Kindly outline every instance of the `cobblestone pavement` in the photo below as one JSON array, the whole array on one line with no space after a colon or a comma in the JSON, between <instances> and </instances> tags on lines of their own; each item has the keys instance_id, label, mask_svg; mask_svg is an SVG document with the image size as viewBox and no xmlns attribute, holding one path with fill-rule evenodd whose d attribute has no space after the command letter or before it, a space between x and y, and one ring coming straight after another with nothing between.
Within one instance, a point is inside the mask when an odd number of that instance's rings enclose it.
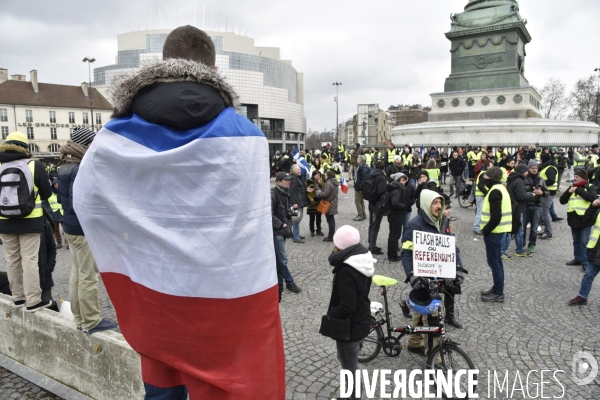
<instances>
[{"instance_id":1,"label":"cobblestone pavement","mask_svg":"<svg viewBox=\"0 0 600 400\"><path fill-rule=\"evenodd\" d=\"M465 328L449 330L449 336L458 341L480 370L478 394L480 398L511 398L505 393L488 391L488 372L496 370L501 382L508 370L508 388L517 388L512 398L560 397L566 399L600 399L600 387L598 377L591 385L578 386L571 380L571 367L574 354L579 351L587 351L600 361L600 339L597 333L600 319L600 290L596 284L591 293L588 306L571 308L564 303L577 294L583 273L580 267L569 267L564 264L572 259L572 240L566 220L554 224L554 238L548 241L538 240L534 258L516 258L504 262L506 303L482 303L479 299L479 291L492 285L491 271L487 265L483 240L472 233L474 208L462 209L454 201L452 214L456 217L457 241L463 261L469 273L457 302L460 320ZM327 259L332 249L331 243L324 243L320 237L310 237L307 217L302 222L302 234L307 236L305 244L286 243L289 267L297 284L304 290L298 295L286 290L281 305L281 311L285 343L288 399L330 399L338 395L339 370L334 341L321 336L318 331L321 315L326 311L330 295L332 275ZM397 278L401 283L389 291L390 306L396 326L410 322L402 316L398 303L411 290L402 282L405 277L401 264L388 262L386 256L377 256L376 273ZM424 359L404 350L398 358L386 358L382 352L375 360L360 366L367 369L405 369L424 368ZM0 398L30 399L33 392L32 385L0 369ZM349 224L358 227L364 244L369 221L354 222L355 211L352 182L347 196L340 193L340 214L336 216L336 227ZM55 275L55 299L68 299L69 251L63 248L59 252ZM114 319L115 313L103 287L100 286L102 317ZM388 222L384 217L378 240L378 246L387 249ZM540 370L563 370L555 375L562 385L557 384L549 371L544 374L544 392L540 392ZM557 195L554 205L559 216L566 217L566 207L559 204ZM6 398L5 385L15 386L23 384ZM372 286L371 301L381 301L378 290ZM508 252L514 255L514 240ZM527 373L531 370L538 370L530 375L527 383ZM323 230L327 233L327 226L323 218ZM43 396L41 389L36 395ZM5 269L1 260L0 269Z\"/></svg>"}]
</instances>

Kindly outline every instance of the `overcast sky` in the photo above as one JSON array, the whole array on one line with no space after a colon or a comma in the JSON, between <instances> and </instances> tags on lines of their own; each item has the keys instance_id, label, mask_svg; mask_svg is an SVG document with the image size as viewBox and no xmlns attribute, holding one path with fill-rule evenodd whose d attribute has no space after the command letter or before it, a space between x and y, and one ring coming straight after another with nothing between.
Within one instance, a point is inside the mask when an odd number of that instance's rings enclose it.
<instances>
[{"instance_id":1,"label":"overcast sky","mask_svg":"<svg viewBox=\"0 0 600 400\"><path fill-rule=\"evenodd\" d=\"M469 0L302 0L290 1L262 0L242 1L212 0L197 1L187 0L105 0L101 1L73 0L48 1L1 0L0 5L0 67L9 69L9 74L29 74L30 69L38 69L39 82L76 85L88 80L87 65L80 61L86 56L96 57L96 67L113 64L117 53L117 35L126 31L150 29L158 26L158 11L160 6L163 28L195 23L202 29L202 15L205 8L204 28L209 29L211 11L215 31L219 12L221 30L225 30L225 18L238 29L255 39L256 45L280 47L282 58L291 60L298 71L304 73L306 127L321 131L335 127L335 82L341 82L339 110L340 121L353 117L358 103L379 103L381 108L403 103L430 105L429 94L443 91L444 80L450 73L450 43L443 34L450 29L450 14L462 11ZM598 37L600 18L600 0L519 0L520 14L529 21L527 27L533 39L527 47L526 77L532 85L541 86L551 77L560 78L570 87L577 79L590 76L600 64Z\"/></svg>"}]
</instances>

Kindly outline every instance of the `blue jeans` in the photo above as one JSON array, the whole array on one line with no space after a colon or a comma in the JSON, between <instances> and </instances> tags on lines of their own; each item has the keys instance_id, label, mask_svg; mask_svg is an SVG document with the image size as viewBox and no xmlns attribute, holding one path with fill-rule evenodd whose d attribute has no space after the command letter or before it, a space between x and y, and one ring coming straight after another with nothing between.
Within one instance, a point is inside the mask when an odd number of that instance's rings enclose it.
<instances>
[{"instance_id":1,"label":"blue jeans","mask_svg":"<svg viewBox=\"0 0 600 400\"><path fill-rule=\"evenodd\" d=\"M527 232L527 224L531 224L529 239L528 245L536 245L537 237L537 228L538 228L541 215L541 207L531 206L528 205L524 214L523 223L523 238L524 244L527 240L526 236Z\"/></svg>"},{"instance_id":2,"label":"blue jeans","mask_svg":"<svg viewBox=\"0 0 600 400\"><path fill-rule=\"evenodd\" d=\"M410 183L413 187L414 188L416 189L417 183L417 179L413 179L412 177L409 181L409 185Z\"/></svg>"},{"instance_id":3,"label":"blue jeans","mask_svg":"<svg viewBox=\"0 0 600 400\"><path fill-rule=\"evenodd\" d=\"M525 214L521 213L519 215L521 223L521 225L519 229L515 235L514 236L515 244L516 246L515 253L520 254L524 253L524 240L523 229L524 215Z\"/></svg>"},{"instance_id":4,"label":"blue jeans","mask_svg":"<svg viewBox=\"0 0 600 400\"><path fill-rule=\"evenodd\" d=\"M504 293L504 274L503 263L501 257L501 244L502 240L505 235L504 233L492 233L488 235L484 235L484 241L486 248L487 263L491 269L494 283L493 290L494 294L503 295Z\"/></svg>"},{"instance_id":5,"label":"blue jeans","mask_svg":"<svg viewBox=\"0 0 600 400\"><path fill-rule=\"evenodd\" d=\"M557 219L558 217L558 216L555 212L554 208L554 204L553 202L550 208L550 215L552 219Z\"/></svg>"},{"instance_id":6,"label":"blue jeans","mask_svg":"<svg viewBox=\"0 0 600 400\"><path fill-rule=\"evenodd\" d=\"M501 254L505 254L506 253L508 249L512 238L512 234L510 233L505 233L504 236L501 241Z\"/></svg>"},{"instance_id":7,"label":"blue jeans","mask_svg":"<svg viewBox=\"0 0 600 400\"><path fill-rule=\"evenodd\" d=\"M545 234L552 236L552 219L550 210L553 205L554 196L552 195L545 198L541 197L542 212L542 216L544 223L545 228L544 231Z\"/></svg>"},{"instance_id":8,"label":"blue jeans","mask_svg":"<svg viewBox=\"0 0 600 400\"><path fill-rule=\"evenodd\" d=\"M298 222L294 222L292 223L292 227L293 241L297 241L301 239L300 236L300 222L302 221L303 215L303 208L298 207L298 211L299 215L298 214L299 220Z\"/></svg>"},{"instance_id":9,"label":"blue jeans","mask_svg":"<svg viewBox=\"0 0 600 400\"><path fill-rule=\"evenodd\" d=\"M480 226L481 220L481 216L483 205L483 201L484 203L485 196L476 196L476 213L473 228L474 231L478 231L482 228Z\"/></svg>"},{"instance_id":10,"label":"blue jeans","mask_svg":"<svg viewBox=\"0 0 600 400\"><path fill-rule=\"evenodd\" d=\"M294 283L293 278L288 268L287 263L287 256L285 247L285 243L286 239L281 235L274 235L274 244L276 259L277 269L282 271L283 279L288 286ZM280 278L280 288L283 288L282 283Z\"/></svg>"},{"instance_id":11,"label":"blue jeans","mask_svg":"<svg viewBox=\"0 0 600 400\"><path fill-rule=\"evenodd\" d=\"M147 400L186 400L188 396L188 391L186 386L178 386L167 388L161 388L144 383L145 392L146 392L144 399Z\"/></svg>"},{"instance_id":12,"label":"blue jeans","mask_svg":"<svg viewBox=\"0 0 600 400\"><path fill-rule=\"evenodd\" d=\"M593 281L596 276L600 271L600 266L593 264L589 263L585 271L581 284L579 295L583 298L587 299L591 290L592 285Z\"/></svg>"},{"instance_id":13,"label":"blue jeans","mask_svg":"<svg viewBox=\"0 0 600 400\"><path fill-rule=\"evenodd\" d=\"M587 251L586 247L589 240L590 235L591 231L591 227L579 228L575 228L571 227L572 235L573 239L574 253L574 259L580 262L584 265L588 265Z\"/></svg>"}]
</instances>

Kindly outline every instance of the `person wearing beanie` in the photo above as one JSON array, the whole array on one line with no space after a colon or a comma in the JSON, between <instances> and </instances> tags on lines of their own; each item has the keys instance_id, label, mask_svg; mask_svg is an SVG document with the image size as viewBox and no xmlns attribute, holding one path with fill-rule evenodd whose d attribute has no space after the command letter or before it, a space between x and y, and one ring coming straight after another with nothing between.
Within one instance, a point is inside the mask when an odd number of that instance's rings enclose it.
<instances>
[{"instance_id":1,"label":"person wearing beanie","mask_svg":"<svg viewBox=\"0 0 600 400\"><path fill-rule=\"evenodd\" d=\"M523 223L523 238L524 242L527 241L527 226L530 225L530 229L528 243L527 247L529 251L534 254L537 240L537 231L542 213L542 199L548 197L549 193L544 180L540 177L539 172L538 161L531 159L528 164L528 173L525 179L525 187L527 193L533 193L537 189L541 190L542 194L534 196L533 198L527 201L526 206Z\"/></svg>"},{"instance_id":2,"label":"person wearing beanie","mask_svg":"<svg viewBox=\"0 0 600 400\"><path fill-rule=\"evenodd\" d=\"M510 173L511 173L515 166L515 161L514 159L510 157L506 157L506 155L504 155L504 159L499 164L499 166L503 172L502 183L506 185L507 180Z\"/></svg>"},{"instance_id":3,"label":"person wearing beanie","mask_svg":"<svg viewBox=\"0 0 600 400\"><path fill-rule=\"evenodd\" d=\"M571 230L573 241L573 259L565 264L571 266L581 266L585 272L588 264L588 255L586 247L590 238L591 228L595 222L593 218L587 218L585 214L591 203L595 201L597 197L597 190L588 180L588 173L583 169L576 169L574 172L573 183L561 196L559 200L562 205L568 204L567 219L568 224Z\"/></svg>"},{"instance_id":4,"label":"person wearing beanie","mask_svg":"<svg viewBox=\"0 0 600 400\"><path fill-rule=\"evenodd\" d=\"M393 181L391 177L392 175L400 172L405 169L402 161L402 157L399 155L395 155L394 158L393 162L389 163L388 164L386 171L386 175L389 183Z\"/></svg>"},{"instance_id":5,"label":"person wearing beanie","mask_svg":"<svg viewBox=\"0 0 600 400\"><path fill-rule=\"evenodd\" d=\"M487 262L492 272L493 280L494 284L492 288L481 293L481 300L485 302L504 302L504 272L501 248L503 239L512 233L512 205L510 196L507 190L501 182L502 178L502 170L497 167L492 167L487 169L484 176L485 184L489 190L484 200L483 204L480 228L484 236L486 250Z\"/></svg>"},{"instance_id":6,"label":"person wearing beanie","mask_svg":"<svg viewBox=\"0 0 600 400\"><path fill-rule=\"evenodd\" d=\"M390 213L387 217L389 226L389 232L387 246L387 253L388 261L393 262L401 261L398 255L398 242L401 237L405 213L406 213L407 203L405 192L405 186L408 181L408 177L403 173L399 172L391 176L392 182L386 187L389 194Z\"/></svg>"},{"instance_id":7,"label":"person wearing beanie","mask_svg":"<svg viewBox=\"0 0 600 400\"><path fill-rule=\"evenodd\" d=\"M557 192L558 184L558 177L559 177L557 165L551 154L546 153L542 153L541 157L540 176L544 181L549 192L548 196L541 199L542 213L542 219L544 222L544 232L540 235L540 239L548 240L552 238L552 223L557 217L556 215L552 215L553 211L553 204L554 198Z\"/></svg>"},{"instance_id":8,"label":"person wearing beanie","mask_svg":"<svg viewBox=\"0 0 600 400\"><path fill-rule=\"evenodd\" d=\"M420 193L424 190L430 190L438 193L438 182L429 175L438 173L432 171L438 171L440 170L422 169L420 173L415 195L417 199L416 205L419 210L420 206ZM431 165L433 166L433 160L432 163Z\"/></svg>"},{"instance_id":9,"label":"person wearing beanie","mask_svg":"<svg viewBox=\"0 0 600 400\"><path fill-rule=\"evenodd\" d=\"M41 234L44 229L44 220L42 202L48 199L52 193L48 175L42 163L32 160L27 136L20 132L13 132L8 135L4 144L0 145L0 175L4 181L5 174L13 174L7 169L19 169L28 181L20 181L18 188L24 188L29 194L29 184L37 194L33 204L22 204L16 196L8 191L8 187L1 187L0 195L3 199L3 203L0 207L0 237L2 241L8 279L10 284L14 306L18 308L25 307L27 312L34 312L39 309L53 306L52 299L42 295L38 265L39 252L41 241ZM27 214L15 214L14 207L33 206L32 210Z\"/></svg>"},{"instance_id":10,"label":"person wearing beanie","mask_svg":"<svg viewBox=\"0 0 600 400\"><path fill-rule=\"evenodd\" d=\"M481 159L485 161L481 166L476 179L475 180L474 189L476 212L474 220L473 231L476 235L483 235L480 229L481 217L483 206L484 199L487 194L489 190L484 179L485 173L488 169L494 166L494 163L486 157L484 152L483 154L485 156Z\"/></svg>"},{"instance_id":11,"label":"person wearing beanie","mask_svg":"<svg viewBox=\"0 0 600 400\"><path fill-rule=\"evenodd\" d=\"M531 201L534 197L543 195L543 192L539 189L534 189L533 192L527 192L525 182L525 178L528 174L528 169L527 164L519 163L508 177L507 182L507 190L511 198L512 203L516 205L516 216L514 213L512 218L516 218L521 222L518 231L514 234L514 238L516 247L515 254L516 257L530 257L534 254L524 248L524 237L523 233L526 228L524 224L525 213L527 209L527 202ZM503 254L506 254L507 245Z\"/></svg>"},{"instance_id":12,"label":"person wearing beanie","mask_svg":"<svg viewBox=\"0 0 600 400\"><path fill-rule=\"evenodd\" d=\"M340 320L350 320L350 336L348 341L342 341L336 340L337 356L342 369L353 371L358 369L359 346L362 340L367 337L371 329L371 316L369 295L372 277L375 271L374 265L377 261L367 249L360 242L360 235L357 229L348 225L344 225L338 229L333 237L334 248L328 259L329 263L333 268L332 274L334 274L329 305L327 309L327 316ZM349 398L357 398L353 390Z\"/></svg>"},{"instance_id":13,"label":"person wearing beanie","mask_svg":"<svg viewBox=\"0 0 600 400\"><path fill-rule=\"evenodd\" d=\"M425 164L421 158L419 151L415 150L413 154L409 165L404 165L410 168L410 176L409 183L416 189L417 185L417 181L419 180L421 174L422 168L424 168Z\"/></svg>"}]
</instances>

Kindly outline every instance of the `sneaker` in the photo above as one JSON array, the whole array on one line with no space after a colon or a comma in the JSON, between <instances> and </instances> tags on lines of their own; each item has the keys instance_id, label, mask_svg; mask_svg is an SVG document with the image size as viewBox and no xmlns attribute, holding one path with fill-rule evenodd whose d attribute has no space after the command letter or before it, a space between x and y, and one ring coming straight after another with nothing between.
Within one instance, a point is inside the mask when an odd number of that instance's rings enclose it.
<instances>
[{"instance_id":1,"label":"sneaker","mask_svg":"<svg viewBox=\"0 0 600 400\"><path fill-rule=\"evenodd\" d=\"M291 283L293 284L287 285L287 289L294 293L299 293L301 292L301 288L294 283Z\"/></svg>"},{"instance_id":2,"label":"sneaker","mask_svg":"<svg viewBox=\"0 0 600 400\"><path fill-rule=\"evenodd\" d=\"M502 260L512 260L512 257L505 253L506 254L502 254L502 257L501 255Z\"/></svg>"},{"instance_id":3,"label":"sneaker","mask_svg":"<svg viewBox=\"0 0 600 400\"><path fill-rule=\"evenodd\" d=\"M119 325L117 323L109 320L103 319L101 319L100 323L95 327L91 329L82 331L87 334L92 334L108 330L116 329Z\"/></svg>"},{"instance_id":4,"label":"sneaker","mask_svg":"<svg viewBox=\"0 0 600 400\"><path fill-rule=\"evenodd\" d=\"M527 226L528 229L531 228L531 223L528 223Z\"/></svg>"},{"instance_id":5,"label":"sneaker","mask_svg":"<svg viewBox=\"0 0 600 400\"><path fill-rule=\"evenodd\" d=\"M313 231L311 231L311 237L314 237L315 236L315 232Z\"/></svg>"},{"instance_id":6,"label":"sneaker","mask_svg":"<svg viewBox=\"0 0 600 400\"><path fill-rule=\"evenodd\" d=\"M333 238L325 237L323 240L323 242L333 242Z\"/></svg>"},{"instance_id":7,"label":"sneaker","mask_svg":"<svg viewBox=\"0 0 600 400\"><path fill-rule=\"evenodd\" d=\"M570 266L574 266L583 265L582 262L581 262L577 260L573 259L572 261L566 263L566 265Z\"/></svg>"},{"instance_id":8,"label":"sneaker","mask_svg":"<svg viewBox=\"0 0 600 400\"><path fill-rule=\"evenodd\" d=\"M552 219L552 222L556 222L564 220L564 218L556 218Z\"/></svg>"},{"instance_id":9,"label":"sneaker","mask_svg":"<svg viewBox=\"0 0 600 400\"><path fill-rule=\"evenodd\" d=\"M479 235L483 235L483 232L480 230L476 230L478 231L474 231L474 234Z\"/></svg>"},{"instance_id":10,"label":"sneaker","mask_svg":"<svg viewBox=\"0 0 600 400\"><path fill-rule=\"evenodd\" d=\"M531 257L534 255L528 251L526 250L522 253L515 253L515 256L518 257Z\"/></svg>"},{"instance_id":11,"label":"sneaker","mask_svg":"<svg viewBox=\"0 0 600 400\"><path fill-rule=\"evenodd\" d=\"M489 289L490 290L480 291L480 292L482 296L486 296L492 294L493 292L493 287Z\"/></svg>"},{"instance_id":12,"label":"sneaker","mask_svg":"<svg viewBox=\"0 0 600 400\"><path fill-rule=\"evenodd\" d=\"M530 253L531 251L532 255L535 251L535 245L531 244L528 247Z\"/></svg>"},{"instance_id":13,"label":"sneaker","mask_svg":"<svg viewBox=\"0 0 600 400\"><path fill-rule=\"evenodd\" d=\"M407 350L410 352L421 355L421 356L425 357L426 354L425 347L426 346L414 347L407 346Z\"/></svg>"},{"instance_id":14,"label":"sneaker","mask_svg":"<svg viewBox=\"0 0 600 400\"><path fill-rule=\"evenodd\" d=\"M301 236L300 234L300 239L306 239L306 237L305 236Z\"/></svg>"},{"instance_id":15,"label":"sneaker","mask_svg":"<svg viewBox=\"0 0 600 400\"><path fill-rule=\"evenodd\" d=\"M21 308L25 306L26 305L26 301L24 300L20 300L18 301L14 301L14 306L18 308Z\"/></svg>"},{"instance_id":16,"label":"sneaker","mask_svg":"<svg viewBox=\"0 0 600 400\"><path fill-rule=\"evenodd\" d=\"M31 307L27 307L25 311L31 313L38 311L39 309L51 307L53 303L53 301L51 300L45 300L47 301L42 300L41 302Z\"/></svg>"},{"instance_id":17,"label":"sneaker","mask_svg":"<svg viewBox=\"0 0 600 400\"><path fill-rule=\"evenodd\" d=\"M537 230L538 233L542 231L542 227L540 225L539 227L538 225Z\"/></svg>"},{"instance_id":18,"label":"sneaker","mask_svg":"<svg viewBox=\"0 0 600 400\"><path fill-rule=\"evenodd\" d=\"M295 240L292 242L297 243L305 243L305 240L303 239L298 239L300 240Z\"/></svg>"},{"instance_id":19,"label":"sneaker","mask_svg":"<svg viewBox=\"0 0 600 400\"><path fill-rule=\"evenodd\" d=\"M489 293L491 294L481 296L481 300L484 302L499 302L503 303L504 301L504 295L500 295L495 293Z\"/></svg>"},{"instance_id":20,"label":"sneaker","mask_svg":"<svg viewBox=\"0 0 600 400\"><path fill-rule=\"evenodd\" d=\"M539 236L540 240L541 239L547 240L552 239L552 235L551 234L547 234L545 233Z\"/></svg>"},{"instance_id":21,"label":"sneaker","mask_svg":"<svg viewBox=\"0 0 600 400\"><path fill-rule=\"evenodd\" d=\"M573 299L569 300L567 303L567 305L572 306L576 306L587 305L587 299L583 298L579 295Z\"/></svg>"},{"instance_id":22,"label":"sneaker","mask_svg":"<svg viewBox=\"0 0 600 400\"><path fill-rule=\"evenodd\" d=\"M376 249L372 249L374 250L368 250L370 251L372 255L382 255L384 254L382 250Z\"/></svg>"},{"instance_id":23,"label":"sneaker","mask_svg":"<svg viewBox=\"0 0 600 400\"><path fill-rule=\"evenodd\" d=\"M355 217L353 220L356 221L362 221L364 218L360 216Z\"/></svg>"},{"instance_id":24,"label":"sneaker","mask_svg":"<svg viewBox=\"0 0 600 400\"><path fill-rule=\"evenodd\" d=\"M397 262L401 261L401 258L399 257L394 257L388 256L388 261L391 262Z\"/></svg>"},{"instance_id":25,"label":"sneaker","mask_svg":"<svg viewBox=\"0 0 600 400\"><path fill-rule=\"evenodd\" d=\"M317 231L316 234L316 236L324 236L324 233L321 231Z\"/></svg>"}]
</instances>

